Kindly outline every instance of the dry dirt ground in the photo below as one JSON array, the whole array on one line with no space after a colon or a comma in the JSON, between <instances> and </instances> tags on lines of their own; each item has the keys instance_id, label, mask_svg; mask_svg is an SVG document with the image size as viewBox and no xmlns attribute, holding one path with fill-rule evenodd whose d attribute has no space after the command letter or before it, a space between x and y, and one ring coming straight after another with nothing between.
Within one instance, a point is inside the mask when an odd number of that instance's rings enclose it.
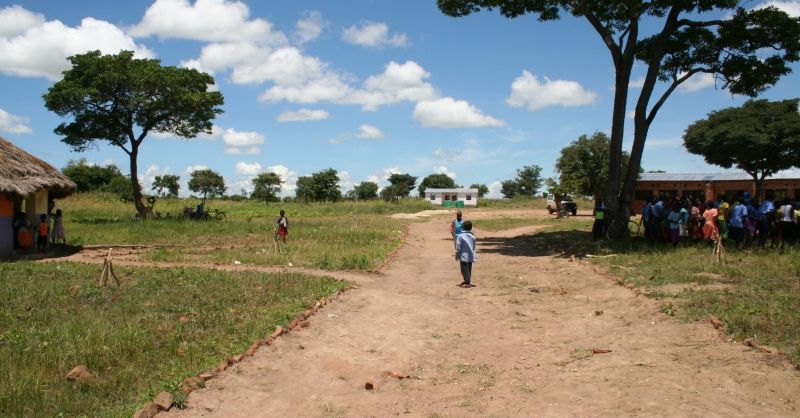
<instances>
[{"instance_id":1,"label":"dry dirt ground","mask_svg":"<svg viewBox=\"0 0 800 418\"><path fill-rule=\"evenodd\" d=\"M777 356L760 353L721 336L707 323L687 324L658 312L658 303L618 285L596 272L585 261L556 258L518 237L536 228L521 228L500 233L477 231L479 258L474 268L474 288L466 289L455 286L461 281L446 217L411 224L406 242L378 275L337 273L357 283L358 288L345 293L313 315L310 328L283 336L189 395L187 409L168 412L167 417L399 416L446 417L477 416L563 416L576 417L663 416L686 417L741 416L800 416L800 373ZM390 371L411 377L402 379L388 375ZM592 348L612 351L592 355ZM365 390L365 382L373 382L374 390Z\"/></svg>"}]
</instances>

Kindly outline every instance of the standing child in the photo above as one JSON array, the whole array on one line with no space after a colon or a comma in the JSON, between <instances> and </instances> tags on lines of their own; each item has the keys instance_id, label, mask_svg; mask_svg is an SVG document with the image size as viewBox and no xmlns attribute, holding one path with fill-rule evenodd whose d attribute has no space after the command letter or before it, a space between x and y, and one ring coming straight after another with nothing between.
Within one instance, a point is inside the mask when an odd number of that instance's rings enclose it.
<instances>
[{"instance_id":1,"label":"standing child","mask_svg":"<svg viewBox=\"0 0 800 418\"><path fill-rule=\"evenodd\" d=\"M37 226L38 237L37 238L37 250L41 253L45 253L49 236L49 225L47 215L43 214L40 217L40 221Z\"/></svg>"},{"instance_id":2,"label":"standing child","mask_svg":"<svg viewBox=\"0 0 800 418\"><path fill-rule=\"evenodd\" d=\"M451 236L453 237L454 241L454 246L458 235L462 232L463 228L462 211L457 211L456 215L456 219L451 222L450 227Z\"/></svg>"},{"instance_id":3,"label":"standing child","mask_svg":"<svg viewBox=\"0 0 800 418\"><path fill-rule=\"evenodd\" d=\"M466 288L473 287L471 282L472 264L477 260L476 251L476 241L474 236L471 231L472 229L472 221L463 221L463 231L456 236L456 247L455 256L456 260L460 262L460 269L464 280L458 285Z\"/></svg>"},{"instance_id":4,"label":"standing child","mask_svg":"<svg viewBox=\"0 0 800 418\"><path fill-rule=\"evenodd\" d=\"M595 241L602 238L604 234L604 221L606 212L606 208L602 200L596 204L594 211L595 220L592 229L592 240Z\"/></svg>"},{"instance_id":5,"label":"standing child","mask_svg":"<svg viewBox=\"0 0 800 418\"><path fill-rule=\"evenodd\" d=\"M53 230L51 236L51 241L54 245L58 240L62 240L62 245L66 245L65 230L63 220L63 213L61 209L57 209L55 214L53 218L54 224Z\"/></svg>"},{"instance_id":6,"label":"standing child","mask_svg":"<svg viewBox=\"0 0 800 418\"><path fill-rule=\"evenodd\" d=\"M281 208L280 215L276 221L276 228L277 230L276 235L282 239L284 244L286 243L286 237L288 234L288 219L285 215L285 211Z\"/></svg>"}]
</instances>

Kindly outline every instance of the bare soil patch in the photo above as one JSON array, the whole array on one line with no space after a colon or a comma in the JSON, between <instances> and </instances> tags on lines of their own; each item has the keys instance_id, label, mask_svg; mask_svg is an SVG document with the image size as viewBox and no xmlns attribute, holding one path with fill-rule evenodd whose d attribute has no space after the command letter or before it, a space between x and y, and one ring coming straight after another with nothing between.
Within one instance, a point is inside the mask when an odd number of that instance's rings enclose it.
<instances>
[{"instance_id":1,"label":"bare soil patch","mask_svg":"<svg viewBox=\"0 0 800 418\"><path fill-rule=\"evenodd\" d=\"M460 279L447 224L439 219L410 225L408 239L378 275L338 273L358 283L358 289L347 292L312 316L309 328L283 336L190 394L187 409L169 411L171 417L374 416L404 415L415 416L799 416L800 373L776 356L725 340L709 323L686 324L659 312L659 302L640 296L593 271L591 266L579 260L555 257L531 240L518 237L529 229L493 233L478 231L479 259L474 268L474 289L457 288Z\"/></svg>"}]
</instances>

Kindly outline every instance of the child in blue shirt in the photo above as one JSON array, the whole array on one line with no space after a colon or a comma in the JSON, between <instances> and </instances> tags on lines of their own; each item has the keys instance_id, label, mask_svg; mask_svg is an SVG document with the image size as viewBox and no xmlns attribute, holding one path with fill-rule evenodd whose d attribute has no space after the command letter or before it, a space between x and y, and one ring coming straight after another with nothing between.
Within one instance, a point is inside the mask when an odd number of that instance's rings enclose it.
<instances>
[{"instance_id":1,"label":"child in blue shirt","mask_svg":"<svg viewBox=\"0 0 800 418\"><path fill-rule=\"evenodd\" d=\"M474 287L471 283L472 264L477 260L476 253L476 243L475 238L471 231L472 229L472 221L463 221L463 231L456 236L455 253L455 259L460 262L460 269L464 280L458 285L465 288Z\"/></svg>"}]
</instances>

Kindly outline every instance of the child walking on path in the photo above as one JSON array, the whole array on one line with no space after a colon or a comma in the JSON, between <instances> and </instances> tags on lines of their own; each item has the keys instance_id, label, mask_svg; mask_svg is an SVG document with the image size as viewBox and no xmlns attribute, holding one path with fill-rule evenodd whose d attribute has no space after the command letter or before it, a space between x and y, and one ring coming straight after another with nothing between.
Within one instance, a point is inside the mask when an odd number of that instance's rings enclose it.
<instances>
[{"instance_id":1,"label":"child walking on path","mask_svg":"<svg viewBox=\"0 0 800 418\"><path fill-rule=\"evenodd\" d=\"M458 235L462 232L463 228L462 211L457 211L456 215L456 219L453 220L450 225L450 231L454 241L454 246L455 246Z\"/></svg>"},{"instance_id":2,"label":"child walking on path","mask_svg":"<svg viewBox=\"0 0 800 418\"><path fill-rule=\"evenodd\" d=\"M476 253L476 243L475 238L471 231L472 225L472 221L465 221L463 224L463 231L456 236L455 253L455 259L460 262L460 269L464 280L458 286L468 288L473 286L471 282L472 270L472 264L477 260Z\"/></svg>"}]
</instances>

